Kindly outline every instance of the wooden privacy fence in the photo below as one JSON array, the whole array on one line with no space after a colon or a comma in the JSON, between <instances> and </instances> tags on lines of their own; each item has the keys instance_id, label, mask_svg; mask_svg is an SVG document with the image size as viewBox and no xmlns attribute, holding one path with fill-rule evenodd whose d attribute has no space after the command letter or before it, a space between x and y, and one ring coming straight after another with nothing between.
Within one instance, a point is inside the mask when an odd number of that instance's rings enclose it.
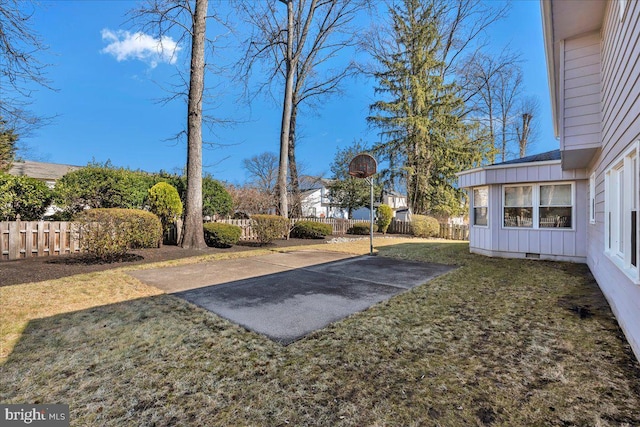
<instances>
[{"instance_id":1,"label":"wooden privacy fence","mask_svg":"<svg viewBox=\"0 0 640 427\"><path fill-rule=\"evenodd\" d=\"M291 219L292 223L303 220L323 223L332 225L332 234L337 235L341 235L346 234L348 229L356 223L369 222L364 220L326 219L318 218L304 218L300 219ZM446 239L461 240L468 240L469 236L469 229L468 225L460 225L440 224L440 231L438 237ZM241 220L217 220L217 222L225 223L235 225L241 227L242 231L240 240L257 240L257 235L253 232L250 219L243 219ZM387 231L388 234L412 234L411 222L404 221L400 221L393 219Z\"/></svg>"},{"instance_id":2,"label":"wooden privacy fence","mask_svg":"<svg viewBox=\"0 0 640 427\"><path fill-rule=\"evenodd\" d=\"M386 233L395 234L412 234L412 229L411 222L407 221L400 221L393 218Z\"/></svg>"},{"instance_id":3,"label":"wooden privacy fence","mask_svg":"<svg viewBox=\"0 0 640 427\"><path fill-rule=\"evenodd\" d=\"M364 222L363 220L355 220L337 219L331 218L327 219L317 218L301 218L297 219L291 219L292 225L299 221L309 221L330 224L332 227L332 234L337 235L346 234L348 229L354 225L352 224ZM246 241L247 240L257 240L257 236L253 231L251 224L252 220L250 219L242 219L238 220L234 219L227 219L223 220L214 221L238 226L242 229L240 240Z\"/></svg>"},{"instance_id":4,"label":"wooden privacy fence","mask_svg":"<svg viewBox=\"0 0 640 427\"><path fill-rule=\"evenodd\" d=\"M13 221L9 222L0 222L0 261L40 256L56 256L81 252L78 232L74 230L73 222L35 221ZM353 224L367 221L358 220L308 218L292 219L293 223L303 220L331 224L334 235L344 235ZM440 224L440 238L460 240L469 240L469 227L465 225L458 225ZM221 222L236 225L242 228L241 240L245 241L258 239L251 227L251 219L244 220L218 220ZM411 223L393 219L388 230L388 234L411 234ZM174 230L176 239L178 230Z\"/></svg>"},{"instance_id":5,"label":"wooden privacy fence","mask_svg":"<svg viewBox=\"0 0 640 427\"><path fill-rule=\"evenodd\" d=\"M439 237L441 238L453 240L469 240L469 225L460 225L440 223L440 230Z\"/></svg>"},{"instance_id":6,"label":"wooden privacy fence","mask_svg":"<svg viewBox=\"0 0 640 427\"><path fill-rule=\"evenodd\" d=\"M72 223L68 222L22 221L12 221L10 222L0 222L0 238L1 260L9 260L39 256L54 256L80 252L78 233L73 230Z\"/></svg>"}]
</instances>

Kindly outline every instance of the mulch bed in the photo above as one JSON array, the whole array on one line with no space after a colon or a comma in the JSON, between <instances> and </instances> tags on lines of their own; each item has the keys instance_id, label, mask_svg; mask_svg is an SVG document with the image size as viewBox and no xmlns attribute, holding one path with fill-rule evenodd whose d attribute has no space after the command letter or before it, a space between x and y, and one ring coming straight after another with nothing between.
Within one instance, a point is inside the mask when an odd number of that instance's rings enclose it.
<instances>
[{"instance_id":1,"label":"mulch bed","mask_svg":"<svg viewBox=\"0 0 640 427\"><path fill-rule=\"evenodd\" d=\"M160 248L146 249L131 251L124 259L110 263L100 263L94 262L80 255L74 255L50 257L34 257L20 260L0 261L0 286L5 286L56 279L73 275L107 270L124 266L137 265L172 260L189 257L213 254L246 251L259 248L274 249L291 246L310 245L323 243L330 239L290 239L288 240L278 240L264 246L259 246L248 242L224 249L208 248L201 250L184 249L177 246L165 245Z\"/></svg>"}]
</instances>

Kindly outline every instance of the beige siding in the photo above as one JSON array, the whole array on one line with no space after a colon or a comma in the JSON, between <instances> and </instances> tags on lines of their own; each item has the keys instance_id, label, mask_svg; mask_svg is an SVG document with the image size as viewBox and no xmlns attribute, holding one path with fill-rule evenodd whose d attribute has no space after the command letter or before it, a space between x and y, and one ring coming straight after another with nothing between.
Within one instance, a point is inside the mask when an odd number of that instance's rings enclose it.
<instances>
[{"instance_id":1,"label":"beige siding","mask_svg":"<svg viewBox=\"0 0 640 427\"><path fill-rule=\"evenodd\" d=\"M564 48L563 80L562 139L563 150L570 150L597 147L601 145L601 112L600 43L600 38L598 32L565 41Z\"/></svg>"},{"instance_id":2,"label":"beige siding","mask_svg":"<svg viewBox=\"0 0 640 427\"><path fill-rule=\"evenodd\" d=\"M602 151L590 167L589 174L593 171L596 175L595 197L596 201L596 224L587 224L588 265L599 284L636 355L640 358L640 286L633 284L621 270L611 262L604 252L605 199L604 176L606 170L629 146L640 138L640 2L630 1L626 3L629 9L622 23L618 13L619 2L609 2L602 30Z\"/></svg>"}]
</instances>

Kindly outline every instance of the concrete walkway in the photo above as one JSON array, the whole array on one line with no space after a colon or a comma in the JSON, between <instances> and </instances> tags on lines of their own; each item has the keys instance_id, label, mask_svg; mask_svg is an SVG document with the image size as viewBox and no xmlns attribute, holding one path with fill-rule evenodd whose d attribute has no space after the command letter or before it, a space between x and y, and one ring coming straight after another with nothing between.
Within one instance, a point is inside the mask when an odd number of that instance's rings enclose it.
<instances>
[{"instance_id":1,"label":"concrete walkway","mask_svg":"<svg viewBox=\"0 0 640 427\"><path fill-rule=\"evenodd\" d=\"M385 257L357 256L334 252L311 250L296 251L230 260L214 261L175 267L136 271L129 273L140 280L193 303L285 345L329 324L428 281L451 270L451 266L403 261Z\"/></svg>"}]
</instances>

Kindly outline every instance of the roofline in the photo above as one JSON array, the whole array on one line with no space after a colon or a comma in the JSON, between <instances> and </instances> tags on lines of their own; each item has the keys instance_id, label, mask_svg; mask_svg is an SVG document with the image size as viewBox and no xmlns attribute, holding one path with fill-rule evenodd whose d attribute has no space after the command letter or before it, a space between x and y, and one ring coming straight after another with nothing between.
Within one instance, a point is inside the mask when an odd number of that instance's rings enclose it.
<instances>
[{"instance_id":1,"label":"roofline","mask_svg":"<svg viewBox=\"0 0 640 427\"><path fill-rule=\"evenodd\" d=\"M459 172L454 175L460 176L481 171L485 170L502 169L513 168L527 166L541 166L548 165L561 164L561 160L548 160L544 161L537 161L517 163L507 164L490 165L482 167L467 170Z\"/></svg>"},{"instance_id":2,"label":"roofline","mask_svg":"<svg viewBox=\"0 0 640 427\"><path fill-rule=\"evenodd\" d=\"M541 12L545 53L547 64L547 70L548 86L550 93L550 98L552 110L552 118L555 138L559 137L557 104L555 71L557 64L555 63L553 29L553 17L551 0L541 0Z\"/></svg>"}]
</instances>

